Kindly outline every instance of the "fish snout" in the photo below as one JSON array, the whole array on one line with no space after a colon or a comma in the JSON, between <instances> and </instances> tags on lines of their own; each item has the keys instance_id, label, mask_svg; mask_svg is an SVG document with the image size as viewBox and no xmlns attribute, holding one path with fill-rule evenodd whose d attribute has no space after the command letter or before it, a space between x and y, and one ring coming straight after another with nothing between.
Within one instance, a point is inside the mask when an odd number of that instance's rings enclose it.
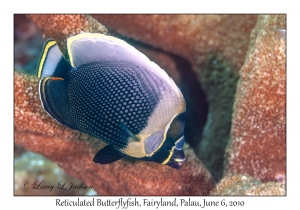
<instances>
[{"instance_id":1,"label":"fish snout","mask_svg":"<svg viewBox=\"0 0 300 210\"><path fill-rule=\"evenodd\" d=\"M176 169L180 169L182 165L185 160L185 155L183 151L183 149L178 150L178 149L175 148L173 152L173 154L169 161L166 165L171 166L171 167Z\"/></svg>"}]
</instances>

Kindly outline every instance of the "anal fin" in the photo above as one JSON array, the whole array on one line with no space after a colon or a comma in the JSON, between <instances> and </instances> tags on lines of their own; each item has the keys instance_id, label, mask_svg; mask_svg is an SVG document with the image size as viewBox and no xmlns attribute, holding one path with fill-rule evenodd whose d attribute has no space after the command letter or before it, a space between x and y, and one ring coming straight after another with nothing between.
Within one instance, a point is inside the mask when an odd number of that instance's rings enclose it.
<instances>
[{"instance_id":1,"label":"anal fin","mask_svg":"<svg viewBox=\"0 0 300 210\"><path fill-rule=\"evenodd\" d=\"M112 146L110 145L109 145L105 147L97 152L98 153L94 156L93 160L95 163L106 164L116 161L126 156L126 155L120 152Z\"/></svg>"}]
</instances>

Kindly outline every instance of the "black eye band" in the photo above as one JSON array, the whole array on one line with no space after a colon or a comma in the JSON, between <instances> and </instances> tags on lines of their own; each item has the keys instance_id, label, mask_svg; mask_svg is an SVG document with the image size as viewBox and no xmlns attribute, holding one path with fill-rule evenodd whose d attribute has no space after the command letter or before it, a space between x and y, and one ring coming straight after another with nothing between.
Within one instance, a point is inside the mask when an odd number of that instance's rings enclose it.
<instances>
[{"instance_id":1,"label":"black eye band","mask_svg":"<svg viewBox=\"0 0 300 210\"><path fill-rule=\"evenodd\" d=\"M173 142L177 141L178 139L182 137L184 133L185 119L185 112L178 115L178 116L173 119L172 123L171 123L167 133L167 139L171 140Z\"/></svg>"}]
</instances>

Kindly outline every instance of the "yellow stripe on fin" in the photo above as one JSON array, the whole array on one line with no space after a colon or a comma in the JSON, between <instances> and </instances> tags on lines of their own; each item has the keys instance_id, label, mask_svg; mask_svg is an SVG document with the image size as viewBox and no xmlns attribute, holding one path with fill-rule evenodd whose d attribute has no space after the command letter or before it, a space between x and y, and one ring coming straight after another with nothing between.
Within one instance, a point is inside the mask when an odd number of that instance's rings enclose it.
<instances>
[{"instance_id":1,"label":"yellow stripe on fin","mask_svg":"<svg viewBox=\"0 0 300 210\"><path fill-rule=\"evenodd\" d=\"M163 164L167 164L171 158L174 152L174 147L172 147L172 150L166 160L163 160L165 161L161 163Z\"/></svg>"},{"instance_id":2,"label":"yellow stripe on fin","mask_svg":"<svg viewBox=\"0 0 300 210\"><path fill-rule=\"evenodd\" d=\"M45 45L43 51L38 67L37 76L39 79L41 76L42 72L45 61L46 58L50 48L54 46L55 44L56 46L56 41L52 40L49 40Z\"/></svg>"}]
</instances>

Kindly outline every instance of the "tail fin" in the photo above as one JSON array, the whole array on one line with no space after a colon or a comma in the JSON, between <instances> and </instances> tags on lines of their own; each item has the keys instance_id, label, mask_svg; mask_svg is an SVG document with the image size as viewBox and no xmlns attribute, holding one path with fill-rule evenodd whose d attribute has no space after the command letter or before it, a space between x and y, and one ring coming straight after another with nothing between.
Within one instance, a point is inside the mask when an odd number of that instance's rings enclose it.
<instances>
[{"instance_id":1,"label":"tail fin","mask_svg":"<svg viewBox=\"0 0 300 210\"><path fill-rule=\"evenodd\" d=\"M65 60L58 46L54 40L49 40L45 43L44 47L43 52L41 56L40 61L38 65L37 76L40 79L46 77L52 76L53 77L59 77L64 78L68 71L72 68L70 64Z\"/></svg>"}]
</instances>

